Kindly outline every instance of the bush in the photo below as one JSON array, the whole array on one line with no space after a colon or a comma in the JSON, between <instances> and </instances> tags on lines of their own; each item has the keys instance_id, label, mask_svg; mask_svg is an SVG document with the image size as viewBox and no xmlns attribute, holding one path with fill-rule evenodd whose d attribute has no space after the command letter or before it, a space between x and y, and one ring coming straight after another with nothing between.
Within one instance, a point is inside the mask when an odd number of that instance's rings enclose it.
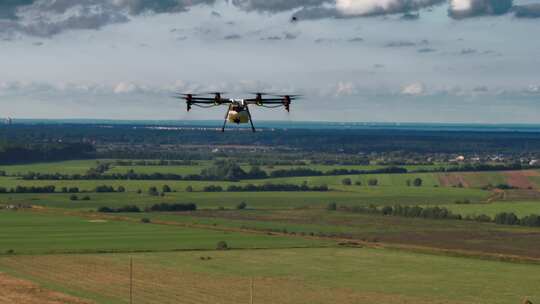
<instances>
[{"instance_id":1,"label":"bush","mask_svg":"<svg viewBox=\"0 0 540 304\"><path fill-rule=\"evenodd\" d=\"M247 204L244 202L242 202L236 206L236 209L241 210L245 209L247 208Z\"/></svg>"},{"instance_id":2,"label":"bush","mask_svg":"<svg viewBox=\"0 0 540 304\"><path fill-rule=\"evenodd\" d=\"M185 190L187 192L193 192L193 187L190 185L188 185Z\"/></svg>"},{"instance_id":3,"label":"bush","mask_svg":"<svg viewBox=\"0 0 540 304\"><path fill-rule=\"evenodd\" d=\"M172 191L172 188L171 190L170 186L167 185L163 185L162 190L163 193L168 193Z\"/></svg>"},{"instance_id":4,"label":"bush","mask_svg":"<svg viewBox=\"0 0 540 304\"><path fill-rule=\"evenodd\" d=\"M141 218L141 222L144 223L151 223L151 220L148 218Z\"/></svg>"},{"instance_id":5,"label":"bush","mask_svg":"<svg viewBox=\"0 0 540 304\"><path fill-rule=\"evenodd\" d=\"M79 193L79 188L77 187L70 187L68 190L69 193Z\"/></svg>"},{"instance_id":6,"label":"bush","mask_svg":"<svg viewBox=\"0 0 540 304\"><path fill-rule=\"evenodd\" d=\"M117 191L118 192L122 193L126 191L125 187L123 186L118 186Z\"/></svg>"},{"instance_id":7,"label":"bush","mask_svg":"<svg viewBox=\"0 0 540 304\"><path fill-rule=\"evenodd\" d=\"M137 206L133 205L128 205L118 208L114 208L106 207L106 206L98 208L97 212L108 213L138 213L142 211Z\"/></svg>"},{"instance_id":8,"label":"bush","mask_svg":"<svg viewBox=\"0 0 540 304\"><path fill-rule=\"evenodd\" d=\"M422 186L423 181L422 180L421 178L415 178L413 182L413 184L415 187L419 187Z\"/></svg>"},{"instance_id":9,"label":"bush","mask_svg":"<svg viewBox=\"0 0 540 304\"><path fill-rule=\"evenodd\" d=\"M332 211L338 210L337 209L337 204L334 202L330 203L327 206L327 210Z\"/></svg>"},{"instance_id":10,"label":"bush","mask_svg":"<svg viewBox=\"0 0 540 304\"><path fill-rule=\"evenodd\" d=\"M222 192L223 190L224 189L220 186L210 185L206 186L203 189L204 192Z\"/></svg>"},{"instance_id":11,"label":"bush","mask_svg":"<svg viewBox=\"0 0 540 304\"><path fill-rule=\"evenodd\" d=\"M502 212L497 214L494 219L494 222L498 224L510 225L514 225L519 224L519 220L517 216L513 213L509 212L511 213Z\"/></svg>"},{"instance_id":12,"label":"bush","mask_svg":"<svg viewBox=\"0 0 540 304\"><path fill-rule=\"evenodd\" d=\"M355 185L360 186L362 185L362 182L360 180L356 180L358 181L355 181Z\"/></svg>"},{"instance_id":13,"label":"bush","mask_svg":"<svg viewBox=\"0 0 540 304\"><path fill-rule=\"evenodd\" d=\"M70 199L70 200L74 201L78 200L78 196L74 194L73 194L69 197Z\"/></svg>"},{"instance_id":14,"label":"bush","mask_svg":"<svg viewBox=\"0 0 540 304\"><path fill-rule=\"evenodd\" d=\"M81 200L86 201L92 200L91 199L88 195L84 195L86 196L83 196Z\"/></svg>"},{"instance_id":15,"label":"bush","mask_svg":"<svg viewBox=\"0 0 540 304\"><path fill-rule=\"evenodd\" d=\"M158 196L159 194L158 189L157 191L157 187L153 186L149 188L148 193L149 195L154 196Z\"/></svg>"},{"instance_id":16,"label":"bush","mask_svg":"<svg viewBox=\"0 0 540 304\"><path fill-rule=\"evenodd\" d=\"M352 185L352 180L349 178L345 178L343 179L342 180L342 185L348 186Z\"/></svg>"},{"instance_id":17,"label":"bush","mask_svg":"<svg viewBox=\"0 0 540 304\"><path fill-rule=\"evenodd\" d=\"M159 203L161 204L156 204L147 209L147 211L154 212L169 212L188 211L194 211L198 208L197 207L194 203L181 204L176 203L178 204Z\"/></svg>"},{"instance_id":18,"label":"bush","mask_svg":"<svg viewBox=\"0 0 540 304\"><path fill-rule=\"evenodd\" d=\"M221 241L217 243L216 248L218 250L228 250L229 248L228 244L224 241Z\"/></svg>"},{"instance_id":19,"label":"bush","mask_svg":"<svg viewBox=\"0 0 540 304\"><path fill-rule=\"evenodd\" d=\"M368 185L371 186L377 186L378 184L378 180L373 178L368 180Z\"/></svg>"}]
</instances>

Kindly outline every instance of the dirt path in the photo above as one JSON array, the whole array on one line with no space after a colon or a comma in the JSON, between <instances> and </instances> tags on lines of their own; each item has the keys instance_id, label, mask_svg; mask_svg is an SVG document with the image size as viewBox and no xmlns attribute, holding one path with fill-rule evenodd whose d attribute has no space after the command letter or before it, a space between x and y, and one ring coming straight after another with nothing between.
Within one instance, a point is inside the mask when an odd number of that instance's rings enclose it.
<instances>
[{"instance_id":1,"label":"dirt path","mask_svg":"<svg viewBox=\"0 0 540 304\"><path fill-rule=\"evenodd\" d=\"M4 273L0 273L0 304L15 304L19 303L23 304L89 304L93 302L81 299L57 292L51 291L43 288L31 282L12 277Z\"/></svg>"}]
</instances>

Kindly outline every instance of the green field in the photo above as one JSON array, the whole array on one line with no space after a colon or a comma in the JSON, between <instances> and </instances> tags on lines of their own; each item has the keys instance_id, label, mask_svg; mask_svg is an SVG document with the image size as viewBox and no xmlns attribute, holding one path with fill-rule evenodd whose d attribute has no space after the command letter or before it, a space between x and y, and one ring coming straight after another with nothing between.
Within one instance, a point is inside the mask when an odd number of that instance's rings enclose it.
<instances>
[{"instance_id":1,"label":"green field","mask_svg":"<svg viewBox=\"0 0 540 304\"><path fill-rule=\"evenodd\" d=\"M254 303L346 303L413 303L417 304L518 303L526 296L534 302L540 301L540 228L502 225L461 220L412 218L353 212L352 206L437 205L464 216L483 214L493 216L500 212L514 212L520 217L534 213L540 214L539 171L378 174L273 178L234 182L214 181L108 180L23 180L15 176L29 172L73 174L83 174L98 163L94 160L85 160L0 167L10 176L0 178L0 187L7 188L55 185L57 193L2 193L0 199L0 271L39 284L43 287L101 303L128 303L129 288L127 272L130 258L134 260L134 303L249 303L249 287L253 277L255 286ZM299 185L305 182L310 185L329 185L328 192L203 192L203 187L274 183ZM102 206L114 208L135 204L142 209L158 203L196 203L198 210L193 212L100 213L95 211ZM129 170L141 173L197 174L212 162L204 161L195 166L113 166L104 174L125 173ZM338 169L374 170L381 166L342 166L308 165L312 169L323 171ZM127 188L123 193L95 193L95 188L102 185ZM481 190L488 184L520 185L512 190ZM72 200L69 193L59 193L62 187L79 188L78 200ZM158 195L149 195L148 189L155 186L160 191L165 184L174 191ZM232 251L215 250L219 241L226 241ZM406 186L416 178L422 179L422 187ZM293 168L289 166L263 167L267 171ZM8 209L19 204L30 206L16 211ZM248 204L245 210L236 209L240 201ZM369 179L377 179L378 186L368 186ZM353 185L343 185L344 178L351 178ZM330 203L337 203L337 210L327 210Z\"/></svg>"},{"instance_id":2,"label":"green field","mask_svg":"<svg viewBox=\"0 0 540 304\"><path fill-rule=\"evenodd\" d=\"M5 171L9 175L19 175L24 174L29 172L42 173L55 174L53 173L70 174L82 174L86 173L88 169L96 166L99 160L75 160L71 161L54 162L42 163L38 163L19 165L6 165L0 166L0 171Z\"/></svg>"},{"instance_id":3,"label":"green field","mask_svg":"<svg viewBox=\"0 0 540 304\"><path fill-rule=\"evenodd\" d=\"M240 228L259 231L275 231L298 235L316 235L335 237L363 241L382 242L388 244L410 245L472 253L476 255L506 254L516 256L540 258L540 229L516 226L498 225L491 223L481 223L470 221L442 220L431 220L419 218L409 218L393 216L385 216L338 211L312 210L226 210L224 211L200 211L185 214L165 213L129 214L124 215L137 220L143 217L148 217L154 221L170 224L177 223L185 225L200 225L225 229L232 228Z\"/></svg>"},{"instance_id":4,"label":"green field","mask_svg":"<svg viewBox=\"0 0 540 304\"><path fill-rule=\"evenodd\" d=\"M464 205L460 204L454 204L444 205L442 206L448 209L454 213L464 215L462 216L471 215L479 215L484 214L488 215L492 217L498 213L505 212L512 212L521 217L526 216L532 214L540 214L540 202L493 202L495 203L483 204L468 204Z\"/></svg>"},{"instance_id":5,"label":"green field","mask_svg":"<svg viewBox=\"0 0 540 304\"><path fill-rule=\"evenodd\" d=\"M23 211L0 211L0 254L13 249L16 254L37 254L69 252L133 251L148 250L155 251L197 249L215 249L218 241L225 241L233 248L268 248L314 246L323 246L326 242L303 239L295 239L253 234L245 234L223 231L209 230L121 221L106 220L63 215Z\"/></svg>"},{"instance_id":6,"label":"green field","mask_svg":"<svg viewBox=\"0 0 540 304\"><path fill-rule=\"evenodd\" d=\"M249 251L157 253L131 255L134 265L134 302L142 303L248 303L250 295L250 278L254 279L254 300L258 303L310 303L459 303L498 304L519 303L525 296L534 302L540 300L540 266L439 256L380 249L329 249L294 249ZM102 303L125 303L129 296L129 255L109 255L18 257L0 257L0 269L15 275L36 280L44 285L89 298ZM212 260L201 260L200 256L208 256Z\"/></svg>"},{"instance_id":7,"label":"green field","mask_svg":"<svg viewBox=\"0 0 540 304\"><path fill-rule=\"evenodd\" d=\"M141 195L135 192L121 193L79 193L79 197L90 195L91 201L70 201L70 194L57 193L53 194L0 194L0 204L24 203L51 207L96 209L101 206L123 206L127 204L136 204L140 206L146 206L160 202L175 202L184 203L191 202L203 209L210 208L214 209L219 207L234 208L241 202L246 202L250 208L261 209L324 208L331 202L349 206L374 204L379 205L410 204L414 205L435 204L450 204L458 200L463 200L467 199L473 202L483 202L489 197L489 192L476 189L438 188L416 187L368 187L346 188L350 191L339 190L324 192L219 192L215 193L201 192L177 192L167 193L164 197L148 195L146 192L149 186L153 185L161 188L162 184L158 182L141 181L123 182L105 183L116 187L123 184L129 191L136 191L133 189L145 189ZM66 182L48 183L59 186L78 185L88 189L104 184L97 181L83 181L79 183L70 181ZM184 182L164 182L175 188L184 188ZM201 188L201 183L191 183L194 187ZM37 184L47 185L45 181L41 181ZM35 183L29 182L25 185L30 185Z\"/></svg>"}]
</instances>

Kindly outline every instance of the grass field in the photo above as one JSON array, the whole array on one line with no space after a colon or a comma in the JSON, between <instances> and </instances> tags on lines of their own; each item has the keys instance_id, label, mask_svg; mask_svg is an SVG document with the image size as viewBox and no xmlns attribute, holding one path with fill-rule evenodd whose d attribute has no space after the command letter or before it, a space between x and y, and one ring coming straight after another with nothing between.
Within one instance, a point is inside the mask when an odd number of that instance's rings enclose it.
<instances>
[{"instance_id":1,"label":"grass field","mask_svg":"<svg viewBox=\"0 0 540 304\"><path fill-rule=\"evenodd\" d=\"M448 304L519 303L526 295L535 303L540 300L540 264L532 262L540 259L540 229L456 220L433 220L354 213L345 209L327 210L328 203L337 203L338 207L368 205L440 205L462 215L486 214L492 216L500 212L513 212L520 216L540 212L540 171L523 171L387 174L277 178L236 182L122 180L22 180L13 176L0 178L0 187L33 186L79 187L78 200L71 200L68 193L40 194L0 193L0 205L30 204L32 209L0 210L0 272L36 283L45 288L101 303L129 303L128 268L130 256L134 259L134 303L249 303L250 278L254 278L255 290L254 303L346 303L431 303ZM262 184L269 183L329 185L329 192L201 192L206 185L218 185L224 188L230 185ZM82 174L98 163L94 160L0 167L11 176L28 172ZM196 212L107 214L95 212L96 208L136 205L142 208L163 202L168 203L195 203L198 208ZM106 174L127 172L152 173L198 174L210 161L194 166L113 166ZM336 169L375 169L380 166L334 166L308 165L313 169L324 171ZM93 193L99 185L124 186L127 193ZM154 186L161 190L164 184L175 190L162 196L150 196L148 189ZM481 190L488 184L507 184L520 188L512 190ZM225 241L233 250L215 251L218 241ZM424 181L420 187L406 186L417 177ZM267 171L291 168L287 166L263 167ZM247 210L236 210L239 202L247 202ZM353 186L342 185L343 178L351 178ZM368 179L378 179L378 186L368 186ZM344 239L358 247L344 248ZM467 199L471 204L454 204ZM152 223L142 223L141 218L148 218ZM91 200L79 200L84 196L89 196ZM191 185L195 191L185 191Z\"/></svg>"},{"instance_id":2,"label":"grass field","mask_svg":"<svg viewBox=\"0 0 540 304\"><path fill-rule=\"evenodd\" d=\"M121 193L83 193L78 196L90 195L91 201L70 201L70 194L57 193L53 194L0 194L0 204L24 203L51 207L95 209L101 206L123 206L129 204L136 204L143 207L160 202L195 203L201 209L224 207L229 209L234 208L241 202L246 202L250 208L262 209L325 208L331 201L347 206L375 204L379 205L410 204L414 205L435 204L450 204L458 200L463 200L467 199L473 202L481 202L486 201L490 193L486 191L475 189L412 187L352 187L345 189L349 191L340 190L324 192L220 192L216 193L200 192L179 192L167 193L164 197L147 195L146 191L151 184L161 188L162 183L130 181L105 184L115 186L124 185L130 192L137 188L145 189L141 195L135 192ZM89 189L103 183L96 181L83 181L78 184L71 181L52 183L58 186L78 185ZM182 188L172 181L169 185L174 188ZM33 184L29 181L27 185Z\"/></svg>"},{"instance_id":3,"label":"grass field","mask_svg":"<svg viewBox=\"0 0 540 304\"><path fill-rule=\"evenodd\" d=\"M284 231L298 235L319 235L357 240L364 240L391 244L410 245L472 253L493 255L504 254L525 257L540 258L540 229L515 226L498 225L490 223L480 223L469 221L445 220L433 220L387 216L380 216L337 211L313 210L244 210L240 211L201 211L185 214L165 214L161 213L139 214L125 214L137 220L142 217L147 217L156 222L202 225L219 228L237 228L252 229L262 231Z\"/></svg>"},{"instance_id":4,"label":"grass field","mask_svg":"<svg viewBox=\"0 0 540 304\"><path fill-rule=\"evenodd\" d=\"M442 205L454 213L464 215L462 216L471 215L477 215L484 214L494 217L497 213L506 212L512 212L521 217L526 216L532 214L540 214L540 202L493 202L495 203L483 204L465 204L467 205L456 204Z\"/></svg>"},{"instance_id":5,"label":"grass field","mask_svg":"<svg viewBox=\"0 0 540 304\"><path fill-rule=\"evenodd\" d=\"M518 303L526 296L533 302L540 300L539 277L540 266L429 255L381 249L346 249L327 248L323 249L303 249L220 251L134 254L80 255L61 255L6 257L0 258L0 269L16 276L32 279L46 286L104 303L126 303L129 298L129 258L133 256L134 270L134 289L133 298L135 303L249 303L250 291L250 278L254 278L254 303L389 303L458 303L499 304ZM209 256L211 260L200 260L201 256Z\"/></svg>"},{"instance_id":6,"label":"grass field","mask_svg":"<svg viewBox=\"0 0 540 304\"><path fill-rule=\"evenodd\" d=\"M42 163L38 163L18 165L8 165L0 166L0 171L5 171L9 175L13 175L24 174L30 172L55 174L53 173L70 174L84 174L89 169L97 165L97 160L75 160L71 161L54 162Z\"/></svg>"},{"instance_id":7,"label":"grass field","mask_svg":"<svg viewBox=\"0 0 540 304\"><path fill-rule=\"evenodd\" d=\"M16 254L41 254L59 252L77 252L128 251L151 250L155 251L197 249L215 249L218 241L226 241L231 248L261 248L321 246L326 242L303 239L270 236L259 234L244 234L232 232L199 229L121 221L104 220L71 216L24 211L1 211L0 216L0 255L12 249Z\"/></svg>"}]
</instances>

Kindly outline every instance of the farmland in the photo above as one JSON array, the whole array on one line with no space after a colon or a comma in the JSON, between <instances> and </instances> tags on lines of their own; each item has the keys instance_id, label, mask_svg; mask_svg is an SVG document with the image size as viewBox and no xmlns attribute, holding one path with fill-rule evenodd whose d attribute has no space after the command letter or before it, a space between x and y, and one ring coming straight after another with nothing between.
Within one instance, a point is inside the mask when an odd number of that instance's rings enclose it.
<instances>
[{"instance_id":1,"label":"farmland","mask_svg":"<svg viewBox=\"0 0 540 304\"><path fill-rule=\"evenodd\" d=\"M124 303L129 297L129 257L133 257L134 269L134 300L143 303L248 303L250 295L250 278L254 279L254 300L260 303L373 303L468 303L518 303L525 295L533 301L540 296L537 286L540 282L537 275L540 266L429 255L381 249L360 248L295 249L247 251L243 250L164 253L85 255L59 255L8 257L0 258L0 268L10 274L32 278L45 286L58 289L81 297L105 303ZM201 260L200 256L208 256L210 260Z\"/></svg>"},{"instance_id":2,"label":"farmland","mask_svg":"<svg viewBox=\"0 0 540 304\"><path fill-rule=\"evenodd\" d=\"M249 301L251 279L255 287L254 300L261 303L426 303L517 303L524 298L539 302L537 270L540 259L540 227L495 224L494 219L499 213L511 213L521 218L540 213L540 173L537 169L441 172L448 164L400 166L409 173L370 171L396 168L389 165L322 165L301 159L301 163L255 166L265 173L263 177L253 178L254 166L246 162L237 165L246 177L221 177L211 175L232 164L225 159L190 161L182 164L151 159L143 162L105 158L5 166L0 168L0 251L0 281L45 290L43 297L55 296L66 303L126 303L129 296L129 260L134 261L134 299L140 303L236 303ZM382 207L396 206L442 208L461 218L423 218L381 214ZM194 203L197 210L180 212L155 211L154 206ZM137 209L133 212L97 212L104 207L121 210L126 206ZM297 191L279 191L279 185L293 185ZM265 190L264 185L276 185L276 190ZM475 221L480 216L488 217L489 221ZM295 172L311 173L304 176L294 176ZM284 177L274 177L273 172L281 172ZM325 190L309 190L323 185ZM175 178L164 180L160 174ZM351 173L349 169L366 173Z\"/></svg>"}]
</instances>

